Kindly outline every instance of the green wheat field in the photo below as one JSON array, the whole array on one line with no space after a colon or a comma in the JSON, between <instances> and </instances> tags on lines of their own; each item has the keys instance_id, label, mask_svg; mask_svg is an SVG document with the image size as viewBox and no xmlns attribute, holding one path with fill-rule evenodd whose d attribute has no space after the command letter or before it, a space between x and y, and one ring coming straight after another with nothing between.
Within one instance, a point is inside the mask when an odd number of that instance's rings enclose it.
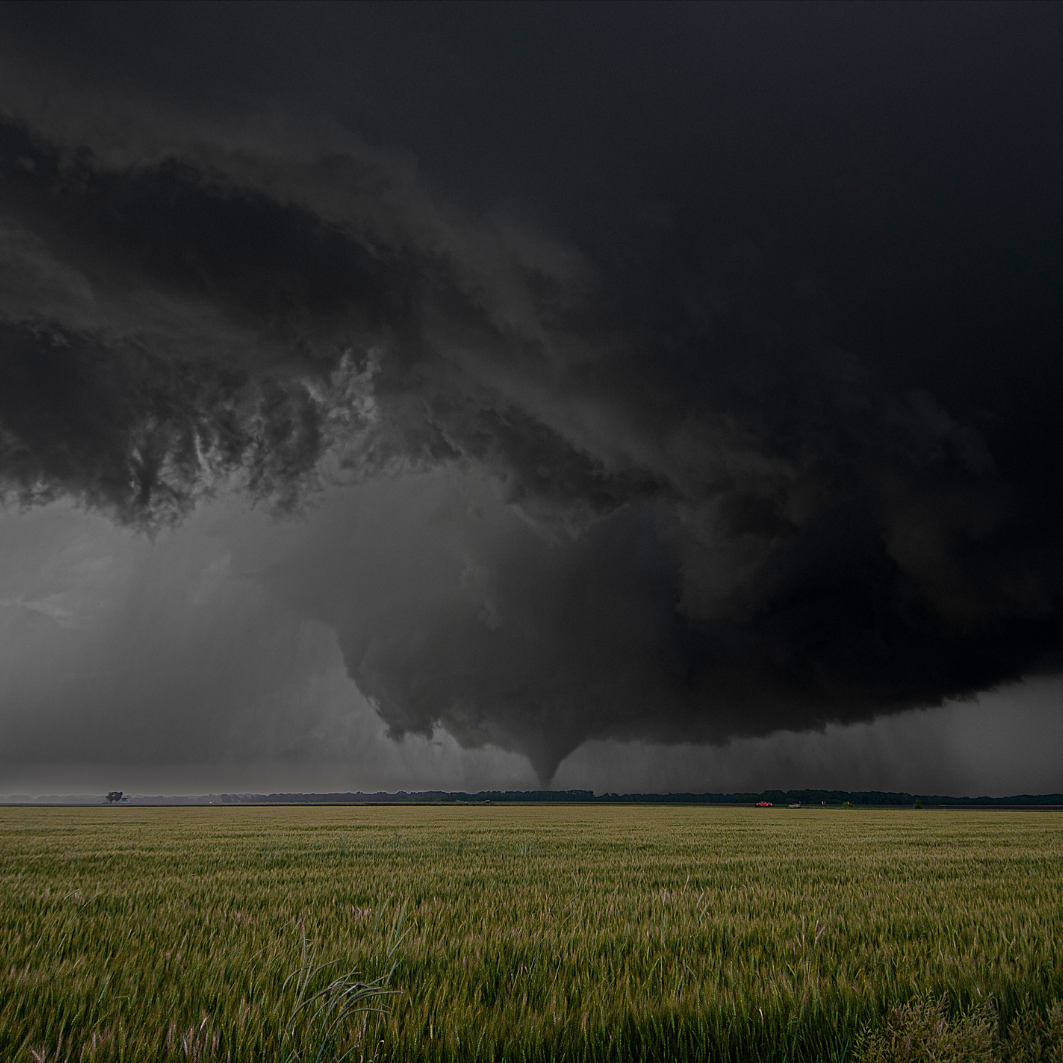
<instances>
[{"instance_id":1,"label":"green wheat field","mask_svg":"<svg viewBox=\"0 0 1063 1063\"><path fill-rule=\"evenodd\" d=\"M503 1060L845 1060L862 1032L881 1026L891 1005L947 995L948 1008L961 1011L991 1001L1000 1020L1063 997L1063 814L1040 812L531 805L503 807L276 807L0 809L0 1059L7 1061L200 1060Z\"/></svg>"}]
</instances>

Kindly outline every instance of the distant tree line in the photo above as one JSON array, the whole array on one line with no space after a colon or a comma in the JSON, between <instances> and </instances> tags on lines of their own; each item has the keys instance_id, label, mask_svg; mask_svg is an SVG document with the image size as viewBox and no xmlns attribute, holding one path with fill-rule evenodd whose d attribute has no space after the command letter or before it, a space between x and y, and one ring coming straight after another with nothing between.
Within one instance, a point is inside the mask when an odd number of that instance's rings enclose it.
<instances>
[{"instance_id":1,"label":"distant tree line","mask_svg":"<svg viewBox=\"0 0 1063 1063\"><path fill-rule=\"evenodd\" d=\"M1063 806L1063 794L1025 795L998 798L986 797L959 797L876 791L807 790L769 790L758 793L682 793L596 794L589 790L482 791L477 793L434 791L385 793L323 793L219 794L220 803L235 804L429 804L546 803L753 805L763 800L778 806L792 804L837 806L910 807L920 801L921 807L946 806L955 807L978 806L982 807Z\"/></svg>"}]
</instances>

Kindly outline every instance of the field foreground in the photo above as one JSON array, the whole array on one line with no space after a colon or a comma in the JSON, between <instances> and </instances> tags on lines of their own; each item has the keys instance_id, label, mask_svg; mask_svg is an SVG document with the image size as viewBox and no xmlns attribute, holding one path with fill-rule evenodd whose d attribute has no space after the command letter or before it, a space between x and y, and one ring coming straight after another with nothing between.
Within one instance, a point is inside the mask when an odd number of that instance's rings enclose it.
<instances>
[{"instance_id":1,"label":"field foreground","mask_svg":"<svg viewBox=\"0 0 1063 1063\"><path fill-rule=\"evenodd\" d=\"M7 1060L276 1060L295 1044L278 1045L296 998L287 976L300 966L303 933L318 958L376 979L393 966L391 1012L354 1052L384 1060L841 1059L860 1030L880 1024L889 1005L929 994L962 1009L992 997L1003 1018L1063 996L1063 816L1057 813L538 805L517 807L396 807L0 809L0 1058ZM388 936L400 914L403 937L388 960Z\"/></svg>"}]
</instances>

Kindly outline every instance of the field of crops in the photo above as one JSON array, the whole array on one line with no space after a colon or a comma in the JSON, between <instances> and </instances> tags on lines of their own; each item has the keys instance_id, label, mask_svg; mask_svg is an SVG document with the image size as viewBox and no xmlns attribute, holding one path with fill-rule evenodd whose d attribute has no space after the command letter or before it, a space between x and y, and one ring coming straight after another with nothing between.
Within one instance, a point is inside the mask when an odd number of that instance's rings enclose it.
<instances>
[{"instance_id":1,"label":"field of crops","mask_svg":"<svg viewBox=\"0 0 1063 1063\"><path fill-rule=\"evenodd\" d=\"M1003 1016L1063 996L1063 815L1053 812L537 806L516 807L0 809L0 1060L266 1060L315 1057L309 1007L293 1016L298 980L284 980L304 962L337 960L320 984L356 966L366 982L390 974L389 1012L354 1051L385 1060L839 1059L861 1029L880 1023L889 1004L945 991L956 1008L994 997Z\"/></svg>"}]
</instances>

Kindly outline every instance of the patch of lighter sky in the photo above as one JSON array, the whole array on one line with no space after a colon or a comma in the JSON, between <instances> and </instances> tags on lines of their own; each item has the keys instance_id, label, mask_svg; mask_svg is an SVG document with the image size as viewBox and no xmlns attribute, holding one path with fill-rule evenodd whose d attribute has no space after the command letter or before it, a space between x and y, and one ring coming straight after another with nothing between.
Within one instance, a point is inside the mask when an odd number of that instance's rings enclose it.
<instances>
[{"instance_id":1,"label":"patch of lighter sky","mask_svg":"<svg viewBox=\"0 0 1063 1063\"><path fill-rule=\"evenodd\" d=\"M580 785L601 792L757 792L767 789L816 789L875 790L959 796L996 796L1063 792L1063 766L1057 753L1063 746L1063 677L1039 677L983 694L969 702L950 702L939 708L906 712L854 725L828 725L822 732L781 732L762 738L736 740L720 748L689 745L664 746L645 743L593 742L580 747L560 765L553 785L560 788Z\"/></svg>"}]
</instances>

